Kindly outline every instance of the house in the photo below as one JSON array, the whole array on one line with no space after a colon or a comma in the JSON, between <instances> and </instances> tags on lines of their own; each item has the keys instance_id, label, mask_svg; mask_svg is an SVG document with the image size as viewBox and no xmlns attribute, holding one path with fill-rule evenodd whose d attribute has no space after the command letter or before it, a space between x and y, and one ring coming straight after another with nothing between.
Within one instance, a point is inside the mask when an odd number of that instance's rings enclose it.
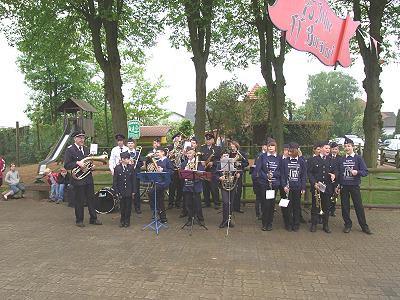
<instances>
[{"instance_id":1,"label":"house","mask_svg":"<svg viewBox=\"0 0 400 300\"><path fill-rule=\"evenodd\" d=\"M185 119L185 116L184 116L180 114L175 112L171 112L170 116L167 118L169 122L177 122L181 121Z\"/></svg>"},{"instance_id":2,"label":"house","mask_svg":"<svg viewBox=\"0 0 400 300\"><path fill-rule=\"evenodd\" d=\"M158 136L161 140L161 144L165 144L167 141L166 137L169 130L170 130L170 126L162 125L158 126L141 126L140 129L140 139L137 141L140 143L151 143Z\"/></svg>"},{"instance_id":3,"label":"house","mask_svg":"<svg viewBox=\"0 0 400 300\"><path fill-rule=\"evenodd\" d=\"M189 120L194 124L195 120L196 108L196 102L194 101L188 101L186 105L185 118Z\"/></svg>"},{"instance_id":4,"label":"house","mask_svg":"<svg viewBox=\"0 0 400 300\"><path fill-rule=\"evenodd\" d=\"M395 131L396 125L396 116L394 112L383 112L381 113L382 117L383 125L382 129L384 134L387 135L393 135Z\"/></svg>"}]
</instances>

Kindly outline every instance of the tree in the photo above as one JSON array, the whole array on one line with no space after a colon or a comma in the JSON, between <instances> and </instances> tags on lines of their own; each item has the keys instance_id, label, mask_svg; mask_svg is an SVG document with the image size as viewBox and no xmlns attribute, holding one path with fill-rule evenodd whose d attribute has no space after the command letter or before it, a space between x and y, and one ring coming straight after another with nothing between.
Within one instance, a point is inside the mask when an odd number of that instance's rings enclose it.
<instances>
[{"instance_id":1,"label":"tree","mask_svg":"<svg viewBox=\"0 0 400 300\"><path fill-rule=\"evenodd\" d=\"M356 35L356 39L358 46L358 51L361 55L364 65L365 78L363 81L363 87L367 95L367 103L365 108L363 126L365 134L365 145L363 153L364 158L368 167L376 167L377 163L376 156L378 149L378 141L382 127L381 108L383 101L381 97L382 89L380 86L380 75L382 71L382 60L390 61L398 55L399 42L398 37L400 33L400 8L398 1L388 0L343 0L342 2L352 5L354 15L354 19L361 22L361 30L357 30ZM366 32L369 36L369 42L365 41ZM373 39L377 40L376 46Z\"/></svg>"},{"instance_id":2,"label":"tree","mask_svg":"<svg viewBox=\"0 0 400 300\"><path fill-rule=\"evenodd\" d=\"M237 79L233 79L231 80L221 82L218 87L209 92L207 99L208 107L207 114L209 125L209 129L213 130L217 129L217 136L222 132L227 134L228 133L233 134L236 130L241 129L242 119L243 119L243 107L240 99L244 97L248 89L247 86L237 81Z\"/></svg>"},{"instance_id":3,"label":"tree","mask_svg":"<svg viewBox=\"0 0 400 300\"><path fill-rule=\"evenodd\" d=\"M104 94L110 106L112 117L113 132L127 133L127 118L123 103L121 68L121 59L137 61L143 57L143 48L153 44L156 34L160 28L158 10L159 6L156 0L127 1L121 0L81 0L77 1L61 0L49 0L39 1L28 0L24 1L14 0L9 0L8 13L15 18L15 23L20 26L33 27L41 31L41 25L46 22L46 19L36 17L35 10L44 11L55 14L57 21L67 20L75 26L76 30L80 33L78 38L91 47L95 59L103 74L104 86ZM70 35L70 31L64 30L55 40L61 44L60 36ZM17 37L20 30L15 30L11 33ZM70 60L76 59L75 55L71 56ZM35 43L42 43L38 39Z\"/></svg>"},{"instance_id":4,"label":"tree","mask_svg":"<svg viewBox=\"0 0 400 300\"><path fill-rule=\"evenodd\" d=\"M129 119L137 119L144 125L152 125L159 124L161 120L168 118L171 113L165 110L162 106L164 104L168 101L168 97L159 97L158 94L163 86L162 78L158 78L157 82L153 83L144 78L144 74L145 70L143 66L137 66L133 64L128 64L123 68L125 81L129 82L133 85L130 89L130 96L128 100L125 104L126 111Z\"/></svg>"},{"instance_id":5,"label":"tree","mask_svg":"<svg viewBox=\"0 0 400 300\"><path fill-rule=\"evenodd\" d=\"M400 134L400 108L397 113L396 120L395 134Z\"/></svg>"},{"instance_id":6,"label":"tree","mask_svg":"<svg viewBox=\"0 0 400 300\"><path fill-rule=\"evenodd\" d=\"M363 125L364 114L362 113L360 114L358 114L354 119L352 127L352 133L355 134L360 137L364 138L365 136L364 132Z\"/></svg>"},{"instance_id":7,"label":"tree","mask_svg":"<svg viewBox=\"0 0 400 300\"><path fill-rule=\"evenodd\" d=\"M168 130L167 138L172 141L172 137L175 133L180 132L184 137L188 138L192 136L194 132L194 129L192 123L191 124L190 120L184 119L183 120L175 122L169 124L170 128L169 132Z\"/></svg>"},{"instance_id":8,"label":"tree","mask_svg":"<svg viewBox=\"0 0 400 300\"><path fill-rule=\"evenodd\" d=\"M214 27L216 27L216 23L223 15L219 13L219 9L224 5L223 1L215 0L163 0L162 3L166 6L168 16L167 20L168 24L173 28L173 33L171 37L172 42L175 47L183 46L193 53L192 60L194 64L196 76L196 109L194 131L199 141L203 143L206 119L206 94L207 96L206 81L208 76L206 67L210 54L211 44L218 40L218 35L214 33Z\"/></svg>"},{"instance_id":9,"label":"tree","mask_svg":"<svg viewBox=\"0 0 400 300\"><path fill-rule=\"evenodd\" d=\"M360 92L357 82L354 78L341 72L323 72L309 76L308 83L308 96L305 104L306 120L323 120L332 121L333 125L331 134L338 136L342 136L351 133L354 118L362 112L362 108L359 101L356 97Z\"/></svg>"}]
</instances>

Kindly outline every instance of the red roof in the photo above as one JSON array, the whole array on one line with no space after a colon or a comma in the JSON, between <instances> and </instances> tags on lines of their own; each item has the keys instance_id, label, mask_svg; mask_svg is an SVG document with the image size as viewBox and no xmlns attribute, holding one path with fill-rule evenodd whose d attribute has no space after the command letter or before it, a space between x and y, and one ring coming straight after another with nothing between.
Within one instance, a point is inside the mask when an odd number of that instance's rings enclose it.
<instances>
[{"instance_id":1,"label":"red roof","mask_svg":"<svg viewBox=\"0 0 400 300\"><path fill-rule=\"evenodd\" d=\"M169 130L170 130L170 126L141 126L140 129L141 133L141 137L159 137L166 136Z\"/></svg>"},{"instance_id":2,"label":"red roof","mask_svg":"<svg viewBox=\"0 0 400 300\"><path fill-rule=\"evenodd\" d=\"M260 87L257 82L252 89L247 93L246 97L248 100L253 101L257 100L258 98L255 94L256 92Z\"/></svg>"}]
</instances>

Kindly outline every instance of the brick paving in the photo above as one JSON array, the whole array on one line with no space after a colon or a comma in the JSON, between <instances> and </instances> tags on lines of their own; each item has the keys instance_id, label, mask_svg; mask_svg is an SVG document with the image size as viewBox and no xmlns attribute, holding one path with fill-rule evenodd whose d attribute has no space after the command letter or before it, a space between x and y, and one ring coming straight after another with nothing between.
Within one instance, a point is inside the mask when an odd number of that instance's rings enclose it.
<instances>
[{"instance_id":1,"label":"brick paving","mask_svg":"<svg viewBox=\"0 0 400 300\"><path fill-rule=\"evenodd\" d=\"M320 230L311 234L303 223L299 233L287 232L283 229L280 212L276 214L273 232L261 232L259 222L255 218L253 207L245 207L245 214L236 214L235 225L226 237L226 230L217 228L221 215L211 208L204 209L208 231L196 226L191 237L186 230L180 230L184 220L178 218L179 209L168 210L169 228L161 231L159 237L151 230L141 231L142 226L149 221L150 213L146 204L141 219L133 215L132 226L127 229L118 228L118 214L111 214L100 217L105 225L80 228L74 226L73 209L63 205L28 199L0 201L0 299L233 299L400 299L400 228L399 223L400 211L370 210L366 212L368 222L374 233L371 237L360 232L353 213L353 231L349 234L343 234L341 217L331 218L332 234L328 235Z\"/></svg>"}]
</instances>

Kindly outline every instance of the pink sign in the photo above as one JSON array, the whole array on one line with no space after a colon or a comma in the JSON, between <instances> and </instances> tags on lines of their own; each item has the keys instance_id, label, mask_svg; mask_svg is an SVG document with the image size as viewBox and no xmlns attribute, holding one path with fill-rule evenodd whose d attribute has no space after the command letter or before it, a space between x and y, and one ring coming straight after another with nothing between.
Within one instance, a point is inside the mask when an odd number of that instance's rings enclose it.
<instances>
[{"instance_id":1,"label":"pink sign","mask_svg":"<svg viewBox=\"0 0 400 300\"><path fill-rule=\"evenodd\" d=\"M337 63L344 67L350 66L351 62L349 47L349 40L354 34L360 23L352 20L348 15L346 19L338 18L325 0L277 0L274 5L268 7L269 16L273 24L281 30L286 32L286 40L295 49L312 53L324 64L329 66L333 66Z\"/></svg>"}]
</instances>

